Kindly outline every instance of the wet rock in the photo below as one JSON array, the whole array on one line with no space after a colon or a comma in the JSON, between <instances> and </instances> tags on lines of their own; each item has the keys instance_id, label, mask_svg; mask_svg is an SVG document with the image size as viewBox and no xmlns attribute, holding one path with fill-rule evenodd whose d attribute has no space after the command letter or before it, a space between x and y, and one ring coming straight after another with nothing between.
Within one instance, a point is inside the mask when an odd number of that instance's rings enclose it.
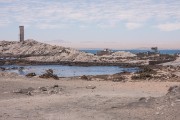
<instances>
[{"instance_id":1,"label":"wet rock","mask_svg":"<svg viewBox=\"0 0 180 120\"><path fill-rule=\"evenodd\" d=\"M0 67L0 71L5 71L6 69L2 67Z\"/></svg>"},{"instance_id":2,"label":"wet rock","mask_svg":"<svg viewBox=\"0 0 180 120\"><path fill-rule=\"evenodd\" d=\"M24 67L19 67L18 69L19 71L23 71L24 69Z\"/></svg>"},{"instance_id":3,"label":"wet rock","mask_svg":"<svg viewBox=\"0 0 180 120\"><path fill-rule=\"evenodd\" d=\"M113 75L130 75L131 73L132 72L125 71L121 72Z\"/></svg>"},{"instance_id":4,"label":"wet rock","mask_svg":"<svg viewBox=\"0 0 180 120\"><path fill-rule=\"evenodd\" d=\"M46 73L51 74L53 74L53 70L52 69L48 69L47 71L46 69Z\"/></svg>"},{"instance_id":5,"label":"wet rock","mask_svg":"<svg viewBox=\"0 0 180 120\"><path fill-rule=\"evenodd\" d=\"M59 80L59 77L57 75L53 74L52 76L51 74L51 78L56 79L54 80Z\"/></svg>"},{"instance_id":6,"label":"wet rock","mask_svg":"<svg viewBox=\"0 0 180 120\"><path fill-rule=\"evenodd\" d=\"M13 67L9 68L9 70L18 70L20 68L16 67Z\"/></svg>"},{"instance_id":7,"label":"wet rock","mask_svg":"<svg viewBox=\"0 0 180 120\"><path fill-rule=\"evenodd\" d=\"M25 76L28 77L33 77L37 75L34 73L29 73Z\"/></svg>"},{"instance_id":8,"label":"wet rock","mask_svg":"<svg viewBox=\"0 0 180 120\"><path fill-rule=\"evenodd\" d=\"M38 77L47 79L49 78L52 78L56 80L59 80L59 77L57 75L45 73L46 74L44 74Z\"/></svg>"},{"instance_id":9,"label":"wet rock","mask_svg":"<svg viewBox=\"0 0 180 120\"><path fill-rule=\"evenodd\" d=\"M85 80L89 80L89 79L86 75L82 75L84 76L81 76L81 79Z\"/></svg>"},{"instance_id":10,"label":"wet rock","mask_svg":"<svg viewBox=\"0 0 180 120\"><path fill-rule=\"evenodd\" d=\"M42 75L38 76L41 78L46 78L44 79L52 78L56 80L59 80L59 77L57 75L53 74L53 70L51 69L47 70L46 69L46 73Z\"/></svg>"}]
</instances>

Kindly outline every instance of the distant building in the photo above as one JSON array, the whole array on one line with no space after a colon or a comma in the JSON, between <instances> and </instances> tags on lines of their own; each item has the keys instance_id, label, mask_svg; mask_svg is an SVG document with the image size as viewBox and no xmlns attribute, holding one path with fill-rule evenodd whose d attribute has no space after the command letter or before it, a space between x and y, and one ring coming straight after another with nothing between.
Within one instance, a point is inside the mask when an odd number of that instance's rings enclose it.
<instances>
[{"instance_id":1,"label":"distant building","mask_svg":"<svg viewBox=\"0 0 180 120\"><path fill-rule=\"evenodd\" d=\"M99 56L106 55L110 55L114 52L113 51L109 49L105 49L101 51L97 51L97 55Z\"/></svg>"},{"instance_id":2,"label":"distant building","mask_svg":"<svg viewBox=\"0 0 180 120\"><path fill-rule=\"evenodd\" d=\"M147 55L153 55L161 53L158 51L158 47L151 47L151 51L147 51Z\"/></svg>"},{"instance_id":3,"label":"distant building","mask_svg":"<svg viewBox=\"0 0 180 120\"><path fill-rule=\"evenodd\" d=\"M152 47L151 49L154 53L158 53L158 47Z\"/></svg>"},{"instance_id":4,"label":"distant building","mask_svg":"<svg viewBox=\"0 0 180 120\"><path fill-rule=\"evenodd\" d=\"M136 54L139 56L146 56L157 55L161 53L158 51L158 47L151 47L151 50L144 52L140 52Z\"/></svg>"},{"instance_id":5,"label":"distant building","mask_svg":"<svg viewBox=\"0 0 180 120\"><path fill-rule=\"evenodd\" d=\"M20 40L20 42L24 42L24 26L19 26L20 32L19 36Z\"/></svg>"}]
</instances>

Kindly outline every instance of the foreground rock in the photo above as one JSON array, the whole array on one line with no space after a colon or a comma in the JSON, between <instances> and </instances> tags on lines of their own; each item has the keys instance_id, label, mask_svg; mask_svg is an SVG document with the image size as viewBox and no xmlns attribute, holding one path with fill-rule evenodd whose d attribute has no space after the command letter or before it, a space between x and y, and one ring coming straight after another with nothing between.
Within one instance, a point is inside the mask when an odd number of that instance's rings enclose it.
<instances>
[{"instance_id":1,"label":"foreground rock","mask_svg":"<svg viewBox=\"0 0 180 120\"><path fill-rule=\"evenodd\" d=\"M35 88L37 89L30 87L26 89L22 89L14 90L13 93L18 94L22 94L32 96L32 95L47 94L57 94L61 92L63 88L59 87L61 86L55 85L54 86L50 86Z\"/></svg>"},{"instance_id":2,"label":"foreground rock","mask_svg":"<svg viewBox=\"0 0 180 120\"><path fill-rule=\"evenodd\" d=\"M96 87L97 86L89 85L85 87L88 89L95 89Z\"/></svg>"},{"instance_id":3,"label":"foreground rock","mask_svg":"<svg viewBox=\"0 0 180 120\"><path fill-rule=\"evenodd\" d=\"M29 73L25 76L27 77L31 77L29 78L36 76L36 73Z\"/></svg>"},{"instance_id":4,"label":"foreground rock","mask_svg":"<svg viewBox=\"0 0 180 120\"><path fill-rule=\"evenodd\" d=\"M46 78L44 79L52 78L56 80L59 80L59 77L57 75L53 74L53 70L51 69L45 71L47 72L39 76L41 78Z\"/></svg>"}]
</instances>

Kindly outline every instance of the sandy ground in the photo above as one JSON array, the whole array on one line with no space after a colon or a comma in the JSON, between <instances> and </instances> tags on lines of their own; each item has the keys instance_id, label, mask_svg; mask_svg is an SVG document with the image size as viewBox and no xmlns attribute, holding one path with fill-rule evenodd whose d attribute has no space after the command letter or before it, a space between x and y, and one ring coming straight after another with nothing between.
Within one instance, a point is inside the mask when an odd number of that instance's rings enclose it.
<instances>
[{"instance_id":1,"label":"sandy ground","mask_svg":"<svg viewBox=\"0 0 180 120\"><path fill-rule=\"evenodd\" d=\"M0 120L162 120L179 120L180 116L180 102L175 103L170 107L165 105L161 105L161 103L156 103L152 105L147 103L139 104L138 100L142 97L160 97L165 95L170 86L176 85L180 85L180 83L174 82L126 82L98 81L87 81L78 79L62 78L59 80L34 78L16 77L10 76L12 77L0 77ZM30 95L15 93L13 91L20 89L31 87L37 89L40 87L50 87L56 85L58 85L60 89L60 92L55 94L45 93L39 93ZM91 89L91 88L95 87L97 88Z\"/></svg>"}]
</instances>

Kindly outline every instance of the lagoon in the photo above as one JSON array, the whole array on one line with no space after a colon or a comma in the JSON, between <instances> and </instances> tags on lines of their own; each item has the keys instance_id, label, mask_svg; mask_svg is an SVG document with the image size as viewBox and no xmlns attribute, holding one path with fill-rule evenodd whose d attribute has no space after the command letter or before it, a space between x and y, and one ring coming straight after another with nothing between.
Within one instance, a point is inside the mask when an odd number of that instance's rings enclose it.
<instances>
[{"instance_id":1,"label":"lagoon","mask_svg":"<svg viewBox=\"0 0 180 120\"><path fill-rule=\"evenodd\" d=\"M51 69L55 72L53 73L56 74L60 77L72 77L86 75L104 75L109 74L107 75L123 72L125 71L130 72L134 72L138 70L137 68L125 68L117 66L91 66L87 67L79 66L73 66L55 65L45 65L27 66L21 66L13 65L10 65L6 66L2 66L0 67L4 67L8 70L5 71L13 72L17 73L21 75L25 75L29 73L37 73L35 74L40 75L44 73L45 73L46 70ZM21 70L17 69L19 68L21 67L25 68ZM11 69L13 68L18 68L16 69Z\"/></svg>"}]
</instances>

